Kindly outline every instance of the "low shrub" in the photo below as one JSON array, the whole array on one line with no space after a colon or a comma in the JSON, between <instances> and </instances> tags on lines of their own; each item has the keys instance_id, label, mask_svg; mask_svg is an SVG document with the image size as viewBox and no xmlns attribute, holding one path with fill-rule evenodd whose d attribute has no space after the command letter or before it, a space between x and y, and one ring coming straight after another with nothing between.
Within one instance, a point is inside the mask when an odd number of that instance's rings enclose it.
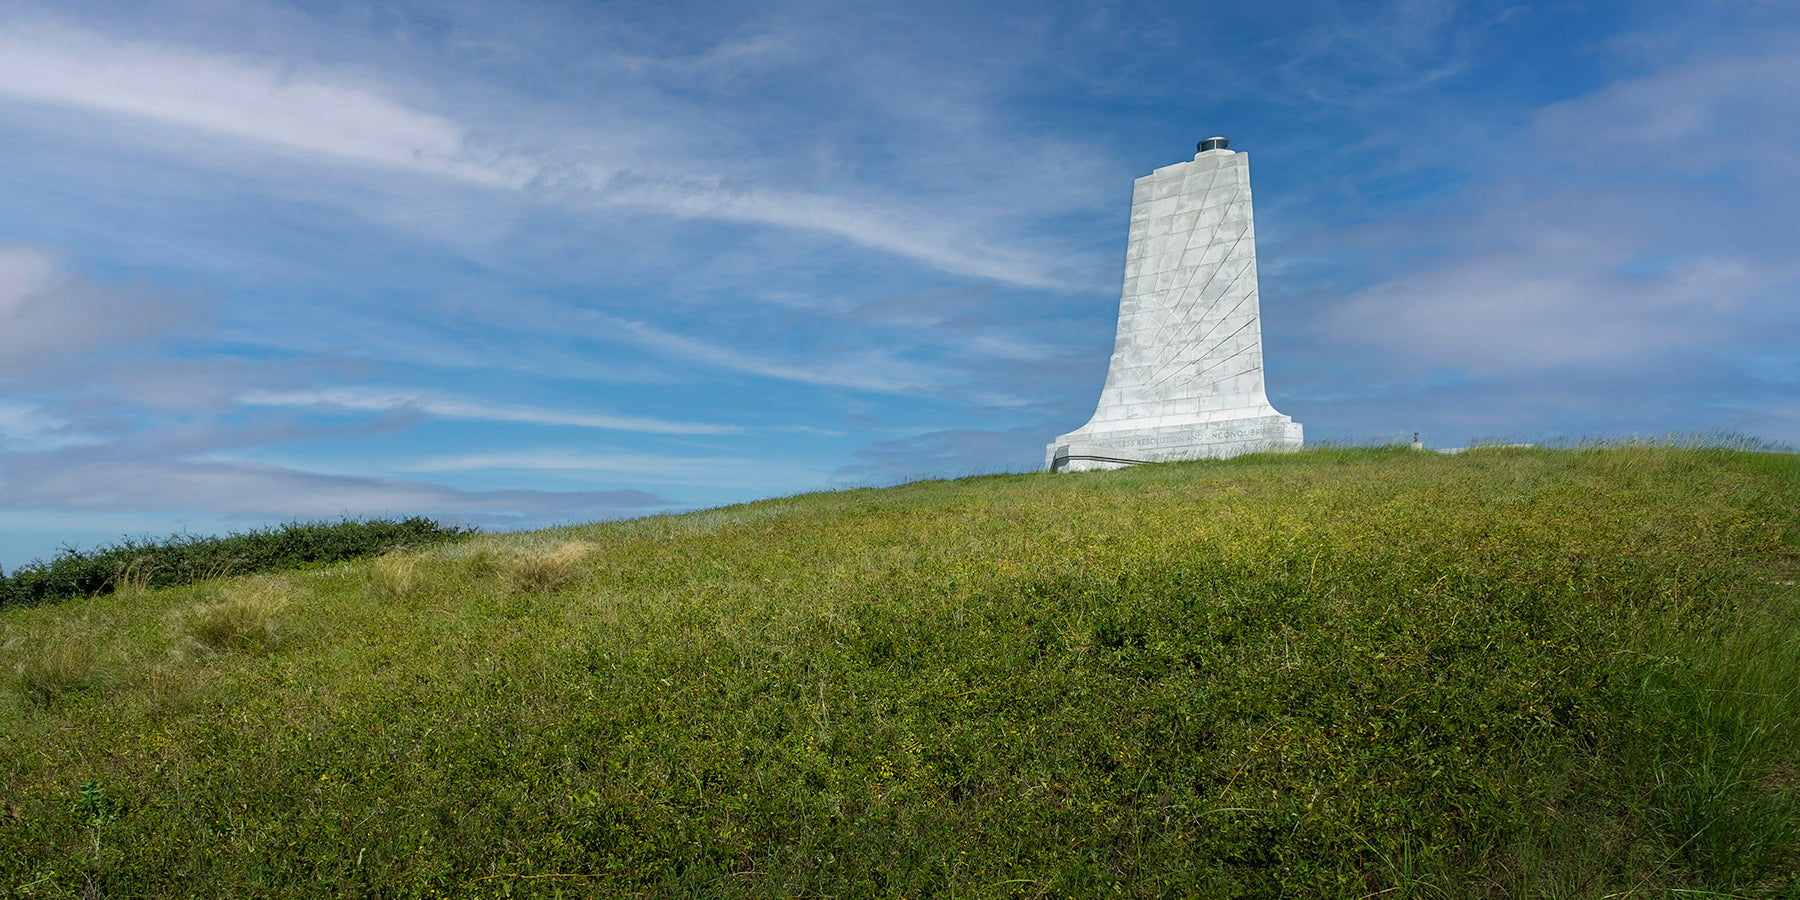
<instances>
[{"instance_id":1,"label":"low shrub","mask_svg":"<svg viewBox=\"0 0 1800 900\"><path fill-rule=\"evenodd\" d=\"M176 534L162 541L124 539L120 543L88 551L65 547L51 562L35 561L0 579L0 606L23 606L137 588L178 586L221 577L269 572L339 562L405 548L429 546L460 538L474 531L420 517L402 519L344 520L337 522L299 522L220 537Z\"/></svg>"}]
</instances>

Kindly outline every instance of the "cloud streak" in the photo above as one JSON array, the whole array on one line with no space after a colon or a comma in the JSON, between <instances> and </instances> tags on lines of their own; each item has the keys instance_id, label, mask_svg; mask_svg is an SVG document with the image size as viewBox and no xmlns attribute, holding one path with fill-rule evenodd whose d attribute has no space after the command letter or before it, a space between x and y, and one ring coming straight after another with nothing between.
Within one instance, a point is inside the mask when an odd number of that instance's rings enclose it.
<instances>
[{"instance_id":1,"label":"cloud streak","mask_svg":"<svg viewBox=\"0 0 1800 900\"><path fill-rule=\"evenodd\" d=\"M655 434L700 435L737 434L744 430L738 426L703 423L670 421L645 417L610 415L526 406L491 404L428 393L351 387L300 391L255 390L242 393L238 399L246 405L292 407L331 412L366 412L412 414L452 420L502 422L547 426L563 426Z\"/></svg>"},{"instance_id":2,"label":"cloud streak","mask_svg":"<svg viewBox=\"0 0 1800 900\"><path fill-rule=\"evenodd\" d=\"M32 102L62 105L150 120L287 149L360 162L427 171L494 186L509 186L509 180L490 167L472 164L465 156L465 129L449 119L418 111L359 85L340 83L318 73L294 71L264 60L237 58L118 39L90 32L41 27L0 33L0 94Z\"/></svg>"},{"instance_id":3,"label":"cloud streak","mask_svg":"<svg viewBox=\"0 0 1800 900\"><path fill-rule=\"evenodd\" d=\"M613 158L570 158L563 152L546 153L524 144L476 140L477 129L449 115L425 111L394 97L391 89L316 66L295 66L266 59L215 54L184 47L119 39L90 31L42 26L0 30L0 97L153 121L174 128L199 130L284 151L446 177L479 187L604 208L635 208L672 216L772 226L824 234L952 273L1030 287L1060 287L1066 282L1050 259L1034 253L996 247L954 228L941 212L917 208L894 197L872 199L770 188L720 177L703 178L652 162L667 153L646 152L635 162Z\"/></svg>"},{"instance_id":4,"label":"cloud streak","mask_svg":"<svg viewBox=\"0 0 1800 900\"><path fill-rule=\"evenodd\" d=\"M1024 287L1061 289L1067 286L1066 272L1034 254L995 248L980 240L944 241L945 221L916 221L928 217L892 201L855 200L826 195L747 188L668 177L648 178L615 177L607 183L586 186L601 203L632 206L681 216L774 226L815 232L847 240L864 247L913 259L948 273L971 276Z\"/></svg>"},{"instance_id":5,"label":"cloud streak","mask_svg":"<svg viewBox=\"0 0 1800 900\"><path fill-rule=\"evenodd\" d=\"M0 507L95 512L172 511L304 518L430 514L478 515L495 522L510 519L537 521L605 518L668 507L671 501L640 490L554 492L530 490L469 491L423 482L328 475L253 463L213 461L144 461L90 456L79 460L40 460L25 473L0 480Z\"/></svg>"},{"instance_id":6,"label":"cloud streak","mask_svg":"<svg viewBox=\"0 0 1800 900\"><path fill-rule=\"evenodd\" d=\"M1791 279L1795 273L1740 258L1707 256L1681 261L1655 272L1621 273L1635 254L1625 248L1602 246L1578 229L1562 228L1552 231L1534 230L1517 250L1448 261L1354 293L1317 324L1318 338L1352 340L1377 348L1404 369L1452 369L1480 377L1507 376L1571 366L1634 368L1651 356L1669 349L1720 346L1744 323L1735 311L1747 300Z\"/></svg>"},{"instance_id":7,"label":"cloud streak","mask_svg":"<svg viewBox=\"0 0 1800 900\"><path fill-rule=\"evenodd\" d=\"M40 406L10 401L0 400L0 454L52 450L66 447L94 445L101 442L97 437L81 433L75 424Z\"/></svg>"},{"instance_id":8,"label":"cloud streak","mask_svg":"<svg viewBox=\"0 0 1800 900\"><path fill-rule=\"evenodd\" d=\"M622 451L605 453L559 450L541 450L521 452L471 453L431 457L399 466L401 471L420 473L516 472L553 473L562 476L668 484L725 484L768 491L796 490L820 484L824 473L807 466L737 456L686 456L652 455Z\"/></svg>"},{"instance_id":9,"label":"cloud streak","mask_svg":"<svg viewBox=\"0 0 1800 900\"><path fill-rule=\"evenodd\" d=\"M938 378L914 364L877 351L869 352L864 358L853 360L835 360L823 365L807 365L776 361L668 332L642 322L614 320L618 332L645 346L679 359L769 378L828 387L837 387L901 394L922 392L935 384Z\"/></svg>"},{"instance_id":10,"label":"cloud streak","mask_svg":"<svg viewBox=\"0 0 1800 900\"><path fill-rule=\"evenodd\" d=\"M1552 369L1616 373L1643 370L1655 359L1752 345L1800 326L1788 303L1800 278L1786 241L1769 242L1767 235L1792 235L1800 220L1792 205L1773 202L1763 189L1800 187L1791 153L1767 153L1779 132L1756 128L1755 122L1791 121L1800 110L1800 64L1783 51L1691 60L1545 107L1531 117L1536 148L1526 172L1507 172L1511 157L1497 159L1499 184L1478 186L1457 195L1465 209L1439 209L1412 227L1385 222L1380 242L1420 254L1405 272L1349 294L1326 311L1313 328L1317 341L1348 340L1381 350L1390 369L1451 370L1481 378L1521 378ZM1747 191L1738 178L1753 178L1759 189Z\"/></svg>"}]
</instances>

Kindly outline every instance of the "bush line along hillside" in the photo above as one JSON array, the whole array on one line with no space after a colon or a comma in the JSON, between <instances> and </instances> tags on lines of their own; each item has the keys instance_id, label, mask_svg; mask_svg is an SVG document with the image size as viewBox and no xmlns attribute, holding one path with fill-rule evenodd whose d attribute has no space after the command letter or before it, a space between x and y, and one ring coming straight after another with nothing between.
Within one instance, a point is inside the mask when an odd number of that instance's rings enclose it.
<instances>
[{"instance_id":1,"label":"bush line along hillside","mask_svg":"<svg viewBox=\"0 0 1800 900\"><path fill-rule=\"evenodd\" d=\"M1059 476L1011 475L794 497L687 515L471 539L346 565L0 611L0 744L21 751L0 755L0 895L27 897L352 896L1479 898L1800 898L1800 456L1629 446L1579 450L1487 449L1450 457L1399 450L1330 450Z\"/></svg>"},{"instance_id":2,"label":"bush line along hillside","mask_svg":"<svg viewBox=\"0 0 1800 900\"><path fill-rule=\"evenodd\" d=\"M161 542L128 540L91 551L65 547L50 563L39 561L20 567L9 576L0 571L0 606L26 605L113 592L122 588L165 587L190 584L209 579L340 562L404 548L424 547L463 536L471 532L418 516L405 519L325 522L298 522L221 537L177 534Z\"/></svg>"}]
</instances>

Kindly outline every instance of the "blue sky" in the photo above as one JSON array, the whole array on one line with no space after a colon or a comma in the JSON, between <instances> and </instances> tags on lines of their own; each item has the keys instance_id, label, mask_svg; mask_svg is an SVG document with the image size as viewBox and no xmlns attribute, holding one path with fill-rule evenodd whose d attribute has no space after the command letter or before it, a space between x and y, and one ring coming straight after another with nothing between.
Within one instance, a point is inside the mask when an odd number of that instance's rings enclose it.
<instances>
[{"instance_id":1,"label":"blue sky","mask_svg":"<svg viewBox=\"0 0 1800 900\"><path fill-rule=\"evenodd\" d=\"M131 535L224 532L299 518L422 514L497 530L656 513L825 488L1038 466L1045 441L1084 422L1097 400L1113 338L1133 177L1190 157L1197 139L1221 133L1252 155L1268 395L1315 440L1375 440L1422 431L1428 444L1728 431L1800 443L1800 10L1783 2L1330 2L1057 4L662 3L0 2L0 566Z\"/></svg>"}]
</instances>

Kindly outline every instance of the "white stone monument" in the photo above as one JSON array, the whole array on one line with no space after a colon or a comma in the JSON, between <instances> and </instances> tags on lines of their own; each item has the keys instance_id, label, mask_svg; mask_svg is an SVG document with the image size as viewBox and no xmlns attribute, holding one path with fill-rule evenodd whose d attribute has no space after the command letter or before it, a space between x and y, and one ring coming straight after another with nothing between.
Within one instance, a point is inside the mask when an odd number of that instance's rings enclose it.
<instances>
[{"instance_id":1,"label":"white stone monument","mask_svg":"<svg viewBox=\"0 0 1800 900\"><path fill-rule=\"evenodd\" d=\"M1160 168L1135 181L1124 282L1115 348L1097 410L1087 424L1054 440L1046 449L1046 470L1071 471L1116 468L1138 463L1222 457L1273 449L1300 449L1303 427L1269 405L1264 388L1254 230L1247 154L1231 151L1224 137L1202 140L1194 160Z\"/></svg>"}]
</instances>

